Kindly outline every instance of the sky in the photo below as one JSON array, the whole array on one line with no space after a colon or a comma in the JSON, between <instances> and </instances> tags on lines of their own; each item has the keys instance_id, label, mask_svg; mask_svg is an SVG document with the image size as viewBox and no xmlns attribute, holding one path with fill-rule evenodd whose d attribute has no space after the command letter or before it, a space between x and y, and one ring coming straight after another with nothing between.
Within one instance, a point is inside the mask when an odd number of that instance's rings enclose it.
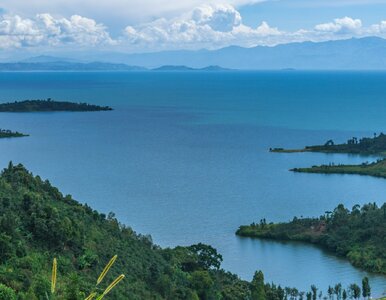
<instances>
[{"instance_id":1,"label":"sky","mask_svg":"<svg viewBox=\"0 0 386 300\"><path fill-rule=\"evenodd\" d=\"M271 46L284 43L308 41L315 42L369 36L377 36L386 38L386 0L175 0L13 0L0 0L0 54L27 52L31 53L81 51L110 51L130 53L150 52L185 49L193 50L200 49L215 49L233 45L251 47L260 45Z\"/></svg>"}]
</instances>

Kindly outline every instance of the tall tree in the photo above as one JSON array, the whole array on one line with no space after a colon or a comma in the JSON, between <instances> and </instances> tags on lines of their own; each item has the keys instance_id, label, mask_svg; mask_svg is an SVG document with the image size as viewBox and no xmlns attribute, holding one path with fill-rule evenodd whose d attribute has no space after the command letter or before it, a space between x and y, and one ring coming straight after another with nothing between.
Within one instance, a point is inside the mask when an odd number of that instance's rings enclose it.
<instances>
[{"instance_id":1,"label":"tall tree","mask_svg":"<svg viewBox=\"0 0 386 300\"><path fill-rule=\"evenodd\" d=\"M262 272L260 271L256 271L253 278L251 285L251 288L252 300L266 300L266 297L264 285L264 276Z\"/></svg>"},{"instance_id":2,"label":"tall tree","mask_svg":"<svg viewBox=\"0 0 386 300\"><path fill-rule=\"evenodd\" d=\"M359 298L361 294L361 290L359 286L356 284L351 284L350 287L350 293L352 298L357 299Z\"/></svg>"},{"instance_id":3,"label":"tall tree","mask_svg":"<svg viewBox=\"0 0 386 300\"><path fill-rule=\"evenodd\" d=\"M369 298L371 295L371 289L368 277L364 277L362 281L362 296L365 298Z\"/></svg>"},{"instance_id":4,"label":"tall tree","mask_svg":"<svg viewBox=\"0 0 386 300\"><path fill-rule=\"evenodd\" d=\"M312 296L312 300L316 300L317 298L317 290L318 290L316 286L315 285L311 285Z\"/></svg>"}]
</instances>

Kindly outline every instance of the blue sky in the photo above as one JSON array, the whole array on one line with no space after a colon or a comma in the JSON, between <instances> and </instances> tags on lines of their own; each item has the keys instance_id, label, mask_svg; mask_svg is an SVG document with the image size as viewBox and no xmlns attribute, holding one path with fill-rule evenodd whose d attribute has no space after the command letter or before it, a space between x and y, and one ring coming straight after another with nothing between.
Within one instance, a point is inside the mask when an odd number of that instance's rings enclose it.
<instances>
[{"instance_id":1,"label":"blue sky","mask_svg":"<svg viewBox=\"0 0 386 300\"><path fill-rule=\"evenodd\" d=\"M382 20L386 19L386 1L344 1L337 0L333 1L327 0L323 1L313 0L280 0L276 1L268 1L252 5L246 5L240 8L239 11L243 17L245 23L251 26L256 26L262 19L275 26L288 30L296 30L300 28L312 28L316 24L329 22L334 19L348 16L361 19L366 24L374 24Z\"/></svg>"},{"instance_id":2,"label":"blue sky","mask_svg":"<svg viewBox=\"0 0 386 300\"><path fill-rule=\"evenodd\" d=\"M249 47L260 45L271 46L283 43L310 41L315 42L369 36L386 37L386 1L372 0L184 0L177 1L163 0L33 0L2 0L0 10L0 51L9 53L23 51L38 52L45 51L56 52L87 50L100 51L140 52L185 49L214 49L234 45Z\"/></svg>"}]
</instances>

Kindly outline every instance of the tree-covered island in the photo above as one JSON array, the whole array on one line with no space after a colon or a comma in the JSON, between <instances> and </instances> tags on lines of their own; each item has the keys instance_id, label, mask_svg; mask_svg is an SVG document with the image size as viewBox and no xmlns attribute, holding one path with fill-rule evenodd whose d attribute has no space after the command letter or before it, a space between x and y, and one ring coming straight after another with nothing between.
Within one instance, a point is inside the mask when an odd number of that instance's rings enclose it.
<instances>
[{"instance_id":1,"label":"tree-covered island","mask_svg":"<svg viewBox=\"0 0 386 300\"><path fill-rule=\"evenodd\" d=\"M78 112L101 111L108 111L113 109L108 106L102 106L84 103L80 103L60 101L53 100L49 98L45 100L29 100L19 101L4 103L0 103L0 112L46 112L65 111Z\"/></svg>"},{"instance_id":2,"label":"tree-covered island","mask_svg":"<svg viewBox=\"0 0 386 300\"><path fill-rule=\"evenodd\" d=\"M270 152L286 153L307 152L341 153L360 154L367 155L386 155L386 135L382 133L378 135L374 133L374 137L366 137L358 139L357 137L353 137L348 139L346 143L339 144L335 144L333 140L328 140L322 145L307 146L302 149L295 149L273 148L270 149Z\"/></svg>"},{"instance_id":3,"label":"tree-covered island","mask_svg":"<svg viewBox=\"0 0 386 300\"><path fill-rule=\"evenodd\" d=\"M25 134L24 134L17 131L13 131L4 129L0 129L0 138L7 138L20 137L24 137L29 135Z\"/></svg>"},{"instance_id":4,"label":"tree-covered island","mask_svg":"<svg viewBox=\"0 0 386 300\"><path fill-rule=\"evenodd\" d=\"M212 247L201 243L190 246L163 249L152 243L150 236L139 234L118 221L112 212L107 215L99 213L86 204L80 204L69 195L65 196L47 180L43 180L38 176L34 176L21 165L10 164L0 175L0 300L84 300L93 289L99 296L106 287L108 283L121 274L126 276L104 299L125 300L129 299L218 300L312 300L329 296L346 300L349 296L353 299L368 298L371 294L371 288L366 277L360 282L345 286L337 283L324 292L313 284L307 292L266 282L261 271L256 272L251 282L242 280L235 275L221 269L222 256ZM109 270L104 281L96 286L96 279L113 255L117 255L114 267ZM57 262L57 278L55 294L52 294L52 262L55 257ZM373 207L369 207L368 214L372 216L370 221L378 220L378 211L374 216ZM365 239L367 232L363 232L361 236ZM373 227L378 228L375 222Z\"/></svg>"},{"instance_id":5,"label":"tree-covered island","mask_svg":"<svg viewBox=\"0 0 386 300\"><path fill-rule=\"evenodd\" d=\"M240 226L236 234L243 237L260 238L279 240L299 241L313 243L321 246L340 256L347 258L354 266L376 273L386 274L386 202L380 208L374 203L370 203L361 207L357 204L350 210L341 205L337 207L332 211L328 211L323 215L318 218L294 218L292 221L284 223L269 223L264 219L257 223L253 223L247 226Z\"/></svg>"}]
</instances>

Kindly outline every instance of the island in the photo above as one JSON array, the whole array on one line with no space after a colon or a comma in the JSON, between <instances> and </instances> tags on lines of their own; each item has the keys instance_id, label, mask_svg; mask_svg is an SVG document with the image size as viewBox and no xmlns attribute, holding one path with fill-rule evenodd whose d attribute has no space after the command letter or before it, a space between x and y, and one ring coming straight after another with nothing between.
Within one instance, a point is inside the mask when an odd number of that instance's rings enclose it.
<instances>
[{"instance_id":1,"label":"island","mask_svg":"<svg viewBox=\"0 0 386 300\"><path fill-rule=\"evenodd\" d=\"M130 227L119 222L113 213L104 214L74 200L71 195L64 195L48 181L32 174L23 165L10 162L0 175L0 298L10 300L55 299L100 299L103 292L114 279L124 274L125 278L103 299L188 299L192 300L205 299L278 300L301 298L315 300L321 291L314 284L307 292L266 282L261 271L256 272L251 282L239 279L236 275L221 269L222 256L211 246L200 243L189 246L180 246L164 249L154 244L150 236L137 233ZM356 282L347 287L336 282L336 290L339 294L354 295L356 300L363 294L368 297L372 294L368 279L364 277L361 288ZM96 286L98 276L112 257L115 263L107 272L103 280ZM371 205L367 210L372 222L378 220L378 214ZM377 223L372 224L367 231L378 228ZM57 288L52 292L53 277ZM87 298L91 292L95 293L94 297ZM51 270L55 270L56 277L52 276ZM367 232L361 235L366 240ZM323 291L327 296L329 291Z\"/></svg>"},{"instance_id":2,"label":"island","mask_svg":"<svg viewBox=\"0 0 386 300\"><path fill-rule=\"evenodd\" d=\"M49 98L45 100L29 100L19 101L4 103L0 103L0 112L51 112L60 111L83 112L108 111L113 109L108 106L102 106L84 103L79 103L51 100L53 99Z\"/></svg>"},{"instance_id":3,"label":"island","mask_svg":"<svg viewBox=\"0 0 386 300\"><path fill-rule=\"evenodd\" d=\"M24 134L17 131L6 130L4 129L0 129L0 138L7 138L22 137L29 136L26 134Z\"/></svg>"},{"instance_id":4,"label":"island","mask_svg":"<svg viewBox=\"0 0 386 300\"><path fill-rule=\"evenodd\" d=\"M295 217L292 221L283 223L269 223L264 219L246 226L240 226L236 233L239 236L244 237L306 242L315 244L325 248L340 256L347 258L354 266L376 273L386 274L386 245L385 241L386 233L386 202L379 208L374 202L361 206L356 205L350 210L346 208L342 205L338 205L333 211L326 211L325 214L317 218L299 218Z\"/></svg>"},{"instance_id":5,"label":"island","mask_svg":"<svg viewBox=\"0 0 386 300\"><path fill-rule=\"evenodd\" d=\"M270 152L285 153L308 152L340 153L358 154L367 155L386 155L386 135L382 133L378 135L374 133L374 137L364 137L359 139L356 137L349 138L346 143L339 144L335 144L333 140L326 141L323 145L307 146L302 149L294 149L274 148L270 148Z\"/></svg>"}]
</instances>

